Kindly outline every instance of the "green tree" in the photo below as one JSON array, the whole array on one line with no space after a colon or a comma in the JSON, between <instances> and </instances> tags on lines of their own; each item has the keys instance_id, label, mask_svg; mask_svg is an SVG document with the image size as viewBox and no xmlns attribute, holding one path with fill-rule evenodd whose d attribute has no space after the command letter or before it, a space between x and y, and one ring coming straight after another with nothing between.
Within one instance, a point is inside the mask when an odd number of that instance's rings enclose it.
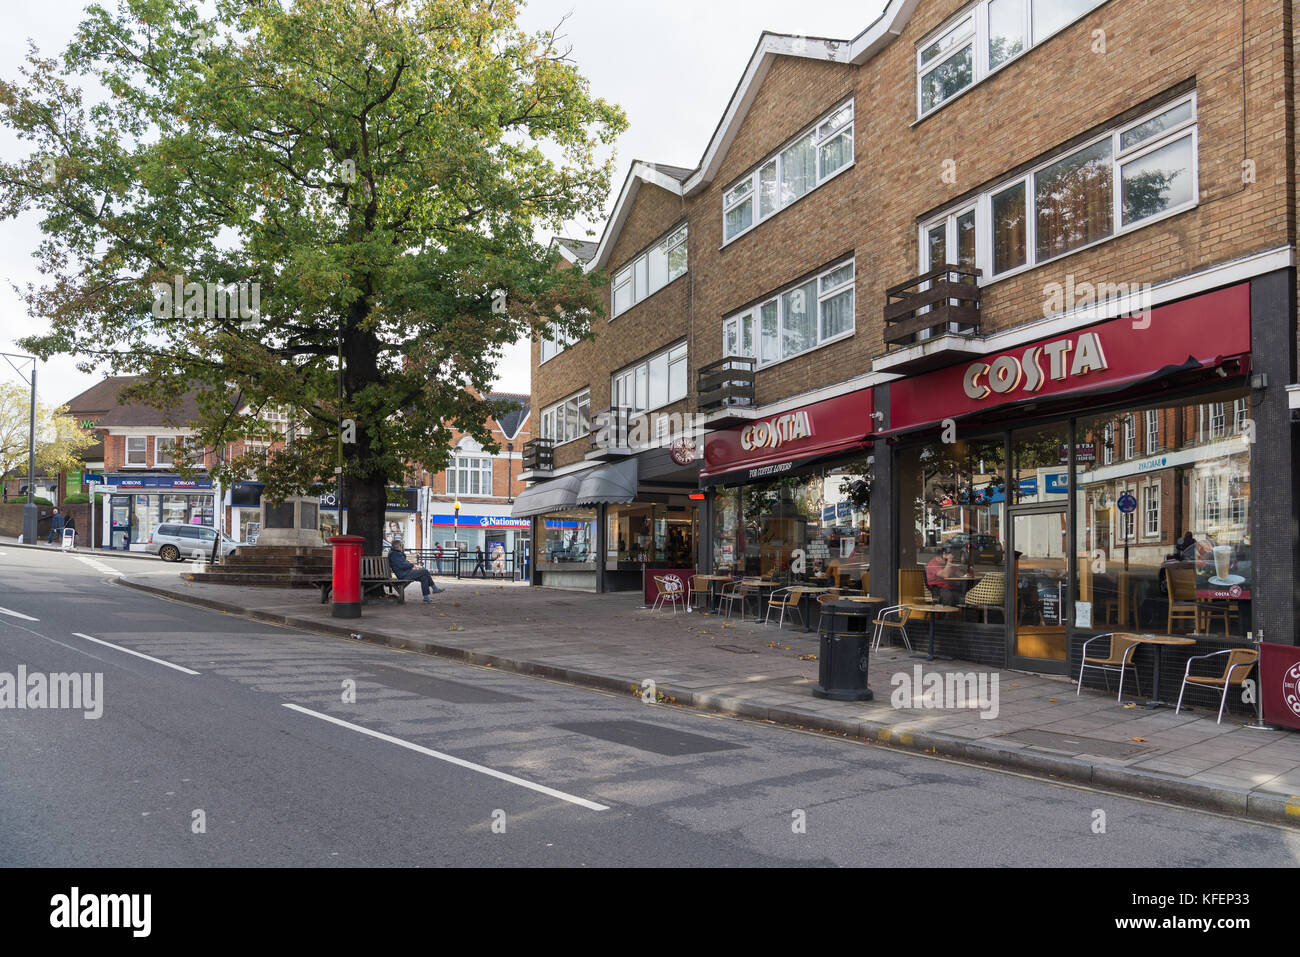
<instances>
[{"instance_id":1,"label":"green tree","mask_svg":"<svg viewBox=\"0 0 1300 957\"><path fill-rule=\"evenodd\" d=\"M67 407L53 407L38 400L36 411L36 468L40 473L50 475L81 467L82 453L97 442L94 434L83 431L72 417L67 415ZM31 391L28 387L10 382L0 382L0 479L15 474L26 476L29 453Z\"/></svg>"},{"instance_id":2,"label":"green tree","mask_svg":"<svg viewBox=\"0 0 1300 957\"><path fill-rule=\"evenodd\" d=\"M578 218L596 218L608 192L613 159L602 155L626 124L622 110L593 96L554 30L531 36L516 26L518 3L502 0L220 0L207 21L188 0L122 0L114 12L93 5L60 63L30 52L19 83L0 82L0 122L36 147L29 159L0 166L0 218L38 211L45 238L37 254L47 285L27 291L29 311L51 319L52 330L22 344L42 357L74 352L86 366L145 376L127 397L166 407L193 386L200 389L197 441L212 448L244 435L268 437L263 409L289 409L302 431L283 453L227 461L217 471L227 482L255 469L272 501L333 477L340 455L352 529L378 553L387 485L414 466L436 473L445 466L453 426L495 449L485 420L499 410L473 395L488 392L502 347L553 323L574 336L584 336L601 310L596 277L561 268L536 235ZM236 308L208 290L239 283L246 292L242 314ZM104 101L89 104L78 84L89 78L108 92ZM355 443L343 445L347 420L355 421ZM163 292L180 284L183 304Z\"/></svg>"}]
</instances>

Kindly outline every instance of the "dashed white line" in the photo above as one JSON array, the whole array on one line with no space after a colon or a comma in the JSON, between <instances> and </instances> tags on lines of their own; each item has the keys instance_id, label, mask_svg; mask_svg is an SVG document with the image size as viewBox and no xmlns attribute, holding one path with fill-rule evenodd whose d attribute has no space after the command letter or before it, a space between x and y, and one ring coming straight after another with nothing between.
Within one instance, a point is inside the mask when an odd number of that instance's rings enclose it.
<instances>
[{"instance_id":1,"label":"dashed white line","mask_svg":"<svg viewBox=\"0 0 1300 957\"><path fill-rule=\"evenodd\" d=\"M11 610L6 608L0 607L0 614L8 615L9 616L20 619L34 622L39 621L39 619Z\"/></svg>"},{"instance_id":2,"label":"dashed white line","mask_svg":"<svg viewBox=\"0 0 1300 957\"><path fill-rule=\"evenodd\" d=\"M305 714L448 763L529 789L596 811L606 811L609 807L567 793L449 755L318 712L290 703L284 703L284 707L299 713Z\"/></svg>"},{"instance_id":3,"label":"dashed white line","mask_svg":"<svg viewBox=\"0 0 1300 957\"><path fill-rule=\"evenodd\" d=\"M72 633L76 636L130 655L135 656L189 675L199 675L199 672L117 645L82 633Z\"/></svg>"}]
</instances>

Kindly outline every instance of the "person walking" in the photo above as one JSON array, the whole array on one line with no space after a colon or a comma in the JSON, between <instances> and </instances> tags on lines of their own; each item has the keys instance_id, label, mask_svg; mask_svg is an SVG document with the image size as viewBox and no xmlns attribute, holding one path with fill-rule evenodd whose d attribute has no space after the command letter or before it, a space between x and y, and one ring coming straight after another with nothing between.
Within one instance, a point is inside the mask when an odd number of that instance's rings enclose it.
<instances>
[{"instance_id":1,"label":"person walking","mask_svg":"<svg viewBox=\"0 0 1300 957\"><path fill-rule=\"evenodd\" d=\"M432 595L444 591L434 583L430 572L421 565L413 565L405 555L401 539L394 539L391 543L391 547L388 557L390 567L399 579L406 581L418 581L421 586L424 603L433 603Z\"/></svg>"},{"instance_id":2,"label":"person walking","mask_svg":"<svg viewBox=\"0 0 1300 957\"><path fill-rule=\"evenodd\" d=\"M442 562L443 556L443 550L442 545L440 543L435 544L434 553L434 557L438 576L443 574Z\"/></svg>"},{"instance_id":3,"label":"person walking","mask_svg":"<svg viewBox=\"0 0 1300 957\"><path fill-rule=\"evenodd\" d=\"M47 543L54 544L61 539L63 530L65 526L65 520L59 509L55 506L51 519L51 525Z\"/></svg>"},{"instance_id":4,"label":"person walking","mask_svg":"<svg viewBox=\"0 0 1300 957\"><path fill-rule=\"evenodd\" d=\"M476 565L470 577L475 577L481 574L485 579L488 578L484 552L482 546L476 546Z\"/></svg>"}]
</instances>

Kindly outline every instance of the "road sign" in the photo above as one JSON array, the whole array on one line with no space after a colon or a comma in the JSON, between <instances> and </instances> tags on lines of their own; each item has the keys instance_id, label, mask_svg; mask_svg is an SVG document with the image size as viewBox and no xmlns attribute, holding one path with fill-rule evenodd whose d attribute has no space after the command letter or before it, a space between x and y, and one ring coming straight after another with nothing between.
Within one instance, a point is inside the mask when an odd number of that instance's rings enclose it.
<instances>
[{"instance_id":1,"label":"road sign","mask_svg":"<svg viewBox=\"0 0 1300 957\"><path fill-rule=\"evenodd\" d=\"M1130 493L1126 493L1117 500L1117 507L1122 514L1131 514L1137 511L1138 507L1138 501L1136 497Z\"/></svg>"}]
</instances>

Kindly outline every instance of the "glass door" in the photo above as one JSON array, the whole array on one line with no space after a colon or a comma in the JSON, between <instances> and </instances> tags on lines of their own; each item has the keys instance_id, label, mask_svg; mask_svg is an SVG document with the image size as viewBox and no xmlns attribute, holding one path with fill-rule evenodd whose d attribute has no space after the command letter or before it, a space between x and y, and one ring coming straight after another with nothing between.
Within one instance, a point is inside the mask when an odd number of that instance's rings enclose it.
<instances>
[{"instance_id":1,"label":"glass door","mask_svg":"<svg viewBox=\"0 0 1300 957\"><path fill-rule=\"evenodd\" d=\"M1044 673L1062 674L1066 673L1068 652L1066 614L1068 606L1068 514L1065 508L1050 508L1014 514L1012 518L1013 644L1013 667Z\"/></svg>"}]
</instances>

